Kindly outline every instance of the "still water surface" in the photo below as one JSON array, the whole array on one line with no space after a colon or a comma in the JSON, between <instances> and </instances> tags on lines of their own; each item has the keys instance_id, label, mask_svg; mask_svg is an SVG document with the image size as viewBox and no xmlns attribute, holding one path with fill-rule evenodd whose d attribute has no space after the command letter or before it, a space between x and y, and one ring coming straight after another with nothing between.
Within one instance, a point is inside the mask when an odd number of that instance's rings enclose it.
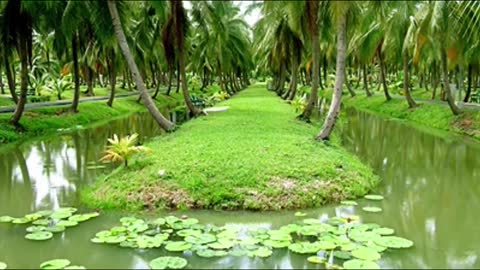
<instances>
[{"instance_id":1,"label":"still water surface","mask_svg":"<svg viewBox=\"0 0 480 270\"><path fill-rule=\"evenodd\" d=\"M395 121L390 121L355 110L349 110L347 123L342 133L345 146L371 165L383 180L377 192L385 196L385 200L381 202L370 202L358 200L361 206L371 204L382 207L384 211L379 214L366 213L357 208L333 205L305 211L309 217L327 218L342 213L358 214L364 222L374 222L395 229L397 235L411 239L415 244L414 248L385 253L379 264L384 268L480 268L480 232L477 215L480 211L480 145L462 137L441 138ZM142 140L162 133L147 114L140 114L123 119L113 121L105 125L26 143L0 151L0 215L20 216L39 210L70 206L82 207L78 205L78 191L90 183L99 175L109 171L110 167L100 168L98 162L108 137L114 134L124 135L134 132L140 133ZM37 268L42 261L58 258L67 258L74 264L92 268L147 268L150 260L167 253L158 250L142 251L92 243L88 240L98 231L115 226L124 213L108 212L75 228L70 228L64 233L44 242L34 242L24 239L25 225L0 224L0 259L13 268ZM257 259L232 257L216 258L202 258L186 253L190 268L309 268L316 267L306 261L306 256L295 255L284 249L277 250L268 259ZM244 228L255 227L276 228L299 219L290 211L269 213L200 211L185 211L172 214L185 214L197 218L203 223L237 226Z\"/></svg>"}]
</instances>

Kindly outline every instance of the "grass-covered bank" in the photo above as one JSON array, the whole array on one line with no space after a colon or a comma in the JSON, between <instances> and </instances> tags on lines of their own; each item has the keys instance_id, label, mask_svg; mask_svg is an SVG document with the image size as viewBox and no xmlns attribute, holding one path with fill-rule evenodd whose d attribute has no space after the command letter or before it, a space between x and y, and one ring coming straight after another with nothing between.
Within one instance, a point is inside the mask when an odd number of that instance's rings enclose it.
<instances>
[{"instance_id":1,"label":"grass-covered bank","mask_svg":"<svg viewBox=\"0 0 480 270\"><path fill-rule=\"evenodd\" d=\"M480 111L463 108L463 114L457 116L453 115L447 104L423 103L421 101L417 102L418 108L410 109L405 99L393 99L387 102L384 96L380 95L369 97L359 93L354 97L348 96L348 93L344 93L342 100L343 104L348 107L353 107L357 109L378 115L383 117L392 118L408 122L423 128L432 128L444 131L454 132L458 134L467 135L476 139L480 140ZM332 94L332 90L319 91L319 94L325 98L330 99Z\"/></svg>"},{"instance_id":2,"label":"grass-covered bank","mask_svg":"<svg viewBox=\"0 0 480 270\"><path fill-rule=\"evenodd\" d=\"M174 133L159 137L146 144L154 152L148 156L140 156L133 160L128 168L120 168L107 178L102 177L92 186L82 192L82 201L92 208L119 208L131 210L170 208L199 208L267 210L303 208L312 207L339 200L364 195L378 184L378 179L369 167L365 166L354 156L334 142L328 146L313 139L319 127L295 120L294 108L281 100L273 93L266 90L264 85L250 87L220 105L231 107L228 111L214 114L189 121ZM165 175L159 177L158 170L165 170Z\"/></svg>"},{"instance_id":3,"label":"grass-covered bank","mask_svg":"<svg viewBox=\"0 0 480 270\"><path fill-rule=\"evenodd\" d=\"M9 143L37 136L47 135L55 132L59 129L71 128L79 125L84 126L90 125L96 122L106 121L110 119L146 110L145 106L141 103L136 103L137 97L135 96L125 98L119 98L115 100L112 108L107 106L105 101L88 102L79 104L79 113L73 113L69 112L69 106L60 106L40 108L25 112L20 122L24 130L19 130L12 126L9 122L11 115L10 113L0 114L0 144L5 143ZM175 107L183 102L182 95L174 93L170 96L160 95L155 102L158 108L162 108Z\"/></svg>"}]
</instances>

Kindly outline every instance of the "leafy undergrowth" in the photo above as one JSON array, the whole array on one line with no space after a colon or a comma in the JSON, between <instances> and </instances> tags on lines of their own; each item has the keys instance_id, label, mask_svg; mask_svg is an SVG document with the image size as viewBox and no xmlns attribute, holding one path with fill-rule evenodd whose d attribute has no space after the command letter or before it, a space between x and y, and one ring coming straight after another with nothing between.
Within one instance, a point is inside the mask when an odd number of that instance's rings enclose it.
<instances>
[{"instance_id":1,"label":"leafy undergrowth","mask_svg":"<svg viewBox=\"0 0 480 270\"><path fill-rule=\"evenodd\" d=\"M332 202L364 195L378 183L378 179L369 167L365 166L354 156L342 148L335 140L327 145L313 140L320 127L295 120L294 108L281 100L273 93L265 91L265 86L256 85L243 91L220 105L231 107L227 112L215 113L187 122L174 133L159 137L146 144L154 153L146 157L134 158L129 167L119 169L107 178L101 178L92 186L82 191L82 201L91 207L104 208L119 208L131 210L173 208L274 210L312 207Z\"/></svg>"}]
</instances>

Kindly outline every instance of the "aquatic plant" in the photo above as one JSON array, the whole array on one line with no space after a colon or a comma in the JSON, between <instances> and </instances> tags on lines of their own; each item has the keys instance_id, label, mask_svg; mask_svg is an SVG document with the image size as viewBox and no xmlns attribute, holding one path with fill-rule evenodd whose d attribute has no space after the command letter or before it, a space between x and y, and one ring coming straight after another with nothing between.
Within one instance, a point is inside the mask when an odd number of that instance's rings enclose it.
<instances>
[{"instance_id":1,"label":"aquatic plant","mask_svg":"<svg viewBox=\"0 0 480 270\"><path fill-rule=\"evenodd\" d=\"M47 261L43 262L40 266L40 269L87 269L83 266L73 265L72 266L70 261L66 259L55 259Z\"/></svg>"}]
</instances>

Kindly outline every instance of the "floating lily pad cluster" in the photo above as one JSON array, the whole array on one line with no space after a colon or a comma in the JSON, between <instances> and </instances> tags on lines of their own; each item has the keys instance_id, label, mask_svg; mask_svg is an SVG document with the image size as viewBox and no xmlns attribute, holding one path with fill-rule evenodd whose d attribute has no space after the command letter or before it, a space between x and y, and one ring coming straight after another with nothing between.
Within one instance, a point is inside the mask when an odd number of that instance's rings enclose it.
<instances>
[{"instance_id":1,"label":"floating lily pad cluster","mask_svg":"<svg viewBox=\"0 0 480 270\"><path fill-rule=\"evenodd\" d=\"M53 259L55 260L51 260L44 262L40 265L40 269L87 269L83 266L73 265L72 266L70 261L66 259Z\"/></svg>"},{"instance_id":2,"label":"floating lily pad cluster","mask_svg":"<svg viewBox=\"0 0 480 270\"><path fill-rule=\"evenodd\" d=\"M341 267L337 264L343 261L343 268L379 268L377 261L381 258L381 254L388 249L407 248L413 245L411 241L400 237L392 236L395 230L372 223L361 224L357 216L345 217L332 217L324 222L319 219L308 218L298 222L286 225L274 230L263 228L254 228L241 233L239 228L225 226L221 227L200 224L197 219L170 216L149 221L131 217L120 218L121 225L97 233L91 241L95 243L103 243L119 245L123 247L146 249L153 248L162 248L171 252L191 252L201 257L243 256L265 258L271 256L275 249L287 249L294 253L309 255L317 255L308 257L308 262L325 264L329 268ZM184 268L188 263L181 257L160 257L151 262L150 266L155 269L176 268Z\"/></svg>"},{"instance_id":3,"label":"floating lily pad cluster","mask_svg":"<svg viewBox=\"0 0 480 270\"><path fill-rule=\"evenodd\" d=\"M30 214L25 215L24 217L18 218L7 216L0 216L0 223L24 224L28 224L32 225L26 228L27 233L25 238L30 240L39 241L47 240L52 238L54 233L64 232L67 228L76 226L80 223L100 215L96 212L83 214L75 214L78 209L71 207L63 207L65 208L60 208L54 211L48 210L40 211Z\"/></svg>"},{"instance_id":4,"label":"floating lily pad cluster","mask_svg":"<svg viewBox=\"0 0 480 270\"><path fill-rule=\"evenodd\" d=\"M382 212L383 211L380 207L372 206L366 206L361 209L364 211L374 213ZM384 197L380 195L376 195L370 194L371 195L366 195L364 198L368 200L375 201L380 201L384 199ZM342 205L351 206L357 206L358 204L358 203L354 201L347 200L341 202Z\"/></svg>"}]
</instances>

